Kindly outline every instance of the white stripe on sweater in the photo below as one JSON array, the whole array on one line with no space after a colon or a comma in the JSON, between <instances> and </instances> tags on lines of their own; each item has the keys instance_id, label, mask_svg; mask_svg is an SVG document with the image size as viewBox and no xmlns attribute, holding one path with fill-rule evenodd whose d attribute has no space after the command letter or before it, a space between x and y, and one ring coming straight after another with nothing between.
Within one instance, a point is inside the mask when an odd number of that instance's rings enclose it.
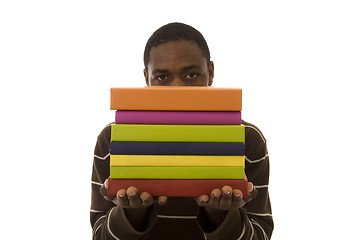
<instances>
[{"instance_id":1,"label":"white stripe on sweater","mask_svg":"<svg viewBox=\"0 0 360 240\"><path fill-rule=\"evenodd\" d=\"M255 160L251 160L246 157L248 156L245 156L245 160L250 163L256 163L262 161L268 157L268 154L265 155L265 156L259 159Z\"/></svg>"},{"instance_id":2,"label":"white stripe on sweater","mask_svg":"<svg viewBox=\"0 0 360 240\"><path fill-rule=\"evenodd\" d=\"M99 226L94 230L93 231L93 235L95 235L102 225L102 224L103 223L99 224ZM106 217L106 215L102 215L104 216L99 217L97 221L95 222L94 226L96 226L96 225L99 221L101 219Z\"/></svg>"},{"instance_id":3,"label":"white stripe on sweater","mask_svg":"<svg viewBox=\"0 0 360 240\"><path fill-rule=\"evenodd\" d=\"M250 239L251 240L253 239L254 233L254 229L252 223L251 224L250 220L248 220L251 228L252 232Z\"/></svg>"},{"instance_id":4,"label":"white stripe on sweater","mask_svg":"<svg viewBox=\"0 0 360 240\"><path fill-rule=\"evenodd\" d=\"M261 185L257 186L253 186L257 189L262 188L268 188L268 185Z\"/></svg>"},{"instance_id":5,"label":"white stripe on sweater","mask_svg":"<svg viewBox=\"0 0 360 240\"><path fill-rule=\"evenodd\" d=\"M237 237L237 240L241 240L241 239L244 235L245 234L245 230L246 226L245 228L245 223L244 221L242 233L240 235L238 239Z\"/></svg>"},{"instance_id":6,"label":"white stripe on sweater","mask_svg":"<svg viewBox=\"0 0 360 240\"><path fill-rule=\"evenodd\" d=\"M107 159L110 155L110 151L108 154L103 157L98 156L94 154L94 157L98 159L103 160Z\"/></svg>"},{"instance_id":7,"label":"white stripe on sweater","mask_svg":"<svg viewBox=\"0 0 360 240\"><path fill-rule=\"evenodd\" d=\"M99 220L105 217L106 217L106 215L102 215L104 216L99 217L95 223L94 226L98 223Z\"/></svg>"},{"instance_id":8,"label":"white stripe on sweater","mask_svg":"<svg viewBox=\"0 0 360 240\"><path fill-rule=\"evenodd\" d=\"M161 218L176 219L196 219L196 216L177 216L161 215L157 215L157 217Z\"/></svg>"},{"instance_id":9,"label":"white stripe on sweater","mask_svg":"<svg viewBox=\"0 0 360 240\"><path fill-rule=\"evenodd\" d=\"M244 125L245 127L254 129L260 136L262 138L263 142L266 142L263 136L259 130L252 126L248 125Z\"/></svg>"},{"instance_id":10,"label":"white stripe on sweater","mask_svg":"<svg viewBox=\"0 0 360 240\"><path fill-rule=\"evenodd\" d=\"M272 214L268 213L259 213L247 212L247 214L258 216L268 216L272 217Z\"/></svg>"},{"instance_id":11,"label":"white stripe on sweater","mask_svg":"<svg viewBox=\"0 0 360 240\"><path fill-rule=\"evenodd\" d=\"M96 181L91 181L92 184L102 186L104 184L96 182L94 182Z\"/></svg>"},{"instance_id":12,"label":"white stripe on sweater","mask_svg":"<svg viewBox=\"0 0 360 240\"><path fill-rule=\"evenodd\" d=\"M103 211L90 209L90 212L95 213L105 212L107 211Z\"/></svg>"},{"instance_id":13,"label":"white stripe on sweater","mask_svg":"<svg viewBox=\"0 0 360 240\"><path fill-rule=\"evenodd\" d=\"M97 231L101 228L102 224L100 224L95 230L94 232L93 230L93 235L96 235Z\"/></svg>"},{"instance_id":14,"label":"white stripe on sweater","mask_svg":"<svg viewBox=\"0 0 360 240\"><path fill-rule=\"evenodd\" d=\"M265 240L269 240L267 235L266 234L264 230L259 223L257 223L254 219L250 219L250 220L253 224L261 229L263 235Z\"/></svg>"},{"instance_id":15,"label":"white stripe on sweater","mask_svg":"<svg viewBox=\"0 0 360 240\"><path fill-rule=\"evenodd\" d=\"M108 216L107 223L107 228L111 236L116 240L121 240L117 237L116 237L110 229L109 225L110 219L109 221L112 211L113 211L115 207L111 209Z\"/></svg>"}]
</instances>

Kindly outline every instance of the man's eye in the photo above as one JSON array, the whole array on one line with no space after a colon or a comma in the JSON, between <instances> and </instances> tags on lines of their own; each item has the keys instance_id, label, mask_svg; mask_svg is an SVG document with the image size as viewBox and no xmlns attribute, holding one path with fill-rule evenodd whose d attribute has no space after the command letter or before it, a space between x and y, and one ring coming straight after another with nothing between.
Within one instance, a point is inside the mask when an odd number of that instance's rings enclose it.
<instances>
[{"instance_id":1,"label":"man's eye","mask_svg":"<svg viewBox=\"0 0 360 240\"><path fill-rule=\"evenodd\" d=\"M167 79L167 76L165 75L161 75L154 78L157 80L162 81L163 81Z\"/></svg>"},{"instance_id":2,"label":"man's eye","mask_svg":"<svg viewBox=\"0 0 360 240\"><path fill-rule=\"evenodd\" d=\"M197 77L198 77L198 75L194 73L190 73L184 76L189 79L193 79Z\"/></svg>"}]
</instances>

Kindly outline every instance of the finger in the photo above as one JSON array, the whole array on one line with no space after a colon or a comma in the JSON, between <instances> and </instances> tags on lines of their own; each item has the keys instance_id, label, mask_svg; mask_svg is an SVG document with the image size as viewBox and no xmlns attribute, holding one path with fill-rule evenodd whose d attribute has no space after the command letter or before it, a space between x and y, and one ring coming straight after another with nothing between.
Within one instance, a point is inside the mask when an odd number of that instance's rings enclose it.
<instances>
[{"instance_id":1,"label":"finger","mask_svg":"<svg viewBox=\"0 0 360 240\"><path fill-rule=\"evenodd\" d=\"M126 208L130 206L130 204L128 200L128 198L126 194L126 190L124 189L119 189L117 193L115 199L113 201L115 204L124 208Z\"/></svg>"},{"instance_id":2,"label":"finger","mask_svg":"<svg viewBox=\"0 0 360 240\"><path fill-rule=\"evenodd\" d=\"M146 206L145 207L152 205L150 204L153 204L154 201L152 196L148 193L146 192L144 192L140 194L140 198L142 202L142 206Z\"/></svg>"},{"instance_id":3,"label":"finger","mask_svg":"<svg viewBox=\"0 0 360 240\"><path fill-rule=\"evenodd\" d=\"M157 199L158 204L161 205L165 205L167 202L167 197L165 196L159 196Z\"/></svg>"},{"instance_id":4,"label":"finger","mask_svg":"<svg viewBox=\"0 0 360 240\"><path fill-rule=\"evenodd\" d=\"M219 201L219 209L226 210L230 209L232 204L232 195L233 189L229 186L225 186L222 188L222 192L221 197Z\"/></svg>"},{"instance_id":5,"label":"finger","mask_svg":"<svg viewBox=\"0 0 360 240\"><path fill-rule=\"evenodd\" d=\"M252 182L248 182L247 186L248 194L247 198L244 200L247 202L251 201L252 199L256 197L257 193L257 189L254 186Z\"/></svg>"},{"instance_id":6,"label":"finger","mask_svg":"<svg viewBox=\"0 0 360 240\"><path fill-rule=\"evenodd\" d=\"M203 207L206 206L209 200L209 196L207 195L201 195L200 197L196 198L196 201L198 205L199 206Z\"/></svg>"},{"instance_id":7,"label":"finger","mask_svg":"<svg viewBox=\"0 0 360 240\"><path fill-rule=\"evenodd\" d=\"M139 208L142 207L142 202L139 195L137 188L136 188L132 186L128 188L126 192L129 202L131 207L135 208Z\"/></svg>"},{"instance_id":8,"label":"finger","mask_svg":"<svg viewBox=\"0 0 360 240\"><path fill-rule=\"evenodd\" d=\"M211 193L209 201L207 204L208 207L215 208L217 209L219 206L219 201L221 197L221 195L222 193L220 189L214 189Z\"/></svg>"},{"instance_id":9,"label":"finger","mask_svg":"<svg viewBox=\"0 0 360 240\"><path fill-rule=\"evenodd\" d=\"M107 190L107 180L108 182L107 178L100 188L100 192L103 197L107 200L110 201L114 201L112 200L116 197L114 196L112 196L108 195Z\"/></svg>"},{"instance_id":10,"label":"finger","mask_svg":"<svg viewBox=\"0 0 360 240\"><path fill-rule=\"evenodd\" d=\"M234 189L233 192L232 203L231 207L234 208L238 208L242 207L245 203L244 198L243 200L243 195L241 191L242 190L236 189Z\"/></svg>"}]
</instances>

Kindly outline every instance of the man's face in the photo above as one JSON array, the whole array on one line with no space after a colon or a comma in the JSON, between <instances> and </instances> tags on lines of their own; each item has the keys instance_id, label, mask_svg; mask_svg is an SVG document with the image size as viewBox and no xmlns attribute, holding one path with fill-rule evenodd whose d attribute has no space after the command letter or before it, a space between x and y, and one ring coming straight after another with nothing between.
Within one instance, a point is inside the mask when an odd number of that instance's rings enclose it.
<instances>
[{"instance_id":1,"label":"man's face","mask_svg":"<svg viewBox=\"0 0 360 240\"><path fill-rule=\"evenodd\" d=\"M147 66L147 71L144 70L145 79L148 86L211 86L214 73L214 67L213 62L210 62L210 66L207 66L207 62L201 50L194 42L186 40L180 40L178 41L171 41L152 48L149 55L149 62Z\"/></svg>"}]
</instances>

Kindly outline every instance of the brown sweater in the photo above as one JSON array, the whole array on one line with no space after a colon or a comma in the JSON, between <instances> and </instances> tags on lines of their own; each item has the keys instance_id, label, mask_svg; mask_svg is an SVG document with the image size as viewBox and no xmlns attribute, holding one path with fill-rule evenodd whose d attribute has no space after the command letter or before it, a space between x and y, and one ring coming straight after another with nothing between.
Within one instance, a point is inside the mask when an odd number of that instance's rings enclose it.
<instances>
[{"instance_id":1,"label":"brown sweater","mask_svg":"<svg viewBox=\"0 0 360 240\"><path fill-rule=\"evenodd\" d=\"M269 170L269 161L266 144L266 140L258 128L252 124L242 121L245 126L245 157L246 161L245 170L248 180L253 183L258 192L257 196L250 202L244 205L242 208L230 210L227 215L223 223L216 229L212 230L203 208L198 206L193 198L177 197L168 198L167 204L163 206L155 204L148 209L147 219L144 225L143 231L138 231L134 229L126 218L123 209L104 199L99 190L103 183L109 176L109 164L110 154L109 150L110 138L110 124L105 127L99 135L95 147L92 176L92 186L90 219L93 230L93 239L100 240L110 239L133 240L153 240L170 239L174 240L179 239L196 240L205 239L209 240L264 239L270 239L273 229L273 224L270 201L268 192Z\"/></svg>"}]
</instances>

